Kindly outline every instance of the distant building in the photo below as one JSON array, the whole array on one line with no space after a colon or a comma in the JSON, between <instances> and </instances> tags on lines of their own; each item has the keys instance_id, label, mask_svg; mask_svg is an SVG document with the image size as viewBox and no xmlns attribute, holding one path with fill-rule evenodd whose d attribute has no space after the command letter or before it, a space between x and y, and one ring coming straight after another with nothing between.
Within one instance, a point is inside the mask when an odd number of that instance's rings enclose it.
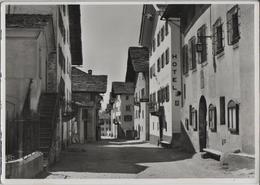
<instances>
[{"instance_id":1,"label":"distant building","mask_svg":"<svg viewBox=\"0 0 260 185\"><path fill-rule=\"evenodd\" d=\"M163 144L174 145L176 141L175 138L179 138L181 131L180 117L181 99L180 93L181 89L181 79L180 46L181 42L180 31L180 19L172 19L167 21L160 19L162 18L162 14L166 7L166 5L144 5L143 10L139 41L140 45L147 47L150 55L149 62L149 87L150 99L149 103L150 121L150 142L154 144Z\"/></svg>"},{"instance_id":2,"label":"distant building","mask_svg":"<svg viewBox=\"0 0 260 185\"><path fill-rule=\"evenodd\" d=\"M93 75L91 69L87 73L75 67L72 67L72 91L73 109L76 115L77 131L78 129L77 135L79 142L83 143L96 141L100 139L101 132L99 122L99 111L101 108L101 102L102 98L101 94L105 93L107 89L107 75Z\"/></svg>"},{"instance_id":3,"label":"distant building","mask_svg":"<svg viewBox=\"0 0 260 185\"><path fill-rule=\"evenodd\" d=\"M111 119L109 113L107 113L104 111L102 112L100 112L99 115L99 125L101 129L101 136L111 136Z\"/></svg>"},{"instance_id":4,"label":"distant building","mask_svg":"<svg viewBox=\"0 0 260 185\"><path fill-rule=\"evenodd\" d=\"M115 138L123 138L130 139L134 138L134 106L133 108L134 102L134 84L132 83L118 82L112 82L112 89L110 95L110 102L112 106L111 112L112 132L112 136Z\"/></svg>"},{"instance_id":5,"label":"distant building","mask_svg":"<svg viewBox=\"0 0 260 185\"><path fill-rule=\"evenodd\" d=\"M254 121L254 107L255 102L254 95L254 44L254 5L241 4L237 5L231 4L198 5L168 5L162 19L171 19L176 17L181 19L182 37L182 106L181 117L182 125L185 129L183 135L188 135L196 151L201 151L205 148L211 149L225 153L239 150L246 153L255 154L255 148L254 132L255 134Z\"/></svg>"},{"instance_id":6,"label":"distant building","mask_svg":"<svg viewBox=\"0 0 260 185\"><path fill-rule=\"evenodd\" d=\"M134 98L134 127L137 132L136 138L143 140L149 140L149 114L148 110L149 94L149 52L147 48L145 47L130 47L128 50L128 59L127 63L126 82L133 82L134 84L135 89Z\"/></svg>"},{"instance_id":7,"label":"distant building","mask_svg":"<svg viewBox=\"0 0 260 185\"><path fill-rule=\"evenodd\" d=\"M37 150L42 151L46 159L51 163L59 158L59 154L62 144L65 148L70 142L70 131L72 115L71 108L71 80L72 50L78 49L78 55L81 55L80 21L80 8L78 5L64 6L58 6L54 5L46 6L30 6L15 5L8 6L6 14L6 108L6 119L7 123L6 130L7 136L6 140L7 148L6 153L16 157L20 157ZM73 17L73 26L78 29L77 39L70 31L71 19L68 17L76 11L76 16ZM71 45L70 40L74 40L75 45Z\"/></svg>"}]
</instances>

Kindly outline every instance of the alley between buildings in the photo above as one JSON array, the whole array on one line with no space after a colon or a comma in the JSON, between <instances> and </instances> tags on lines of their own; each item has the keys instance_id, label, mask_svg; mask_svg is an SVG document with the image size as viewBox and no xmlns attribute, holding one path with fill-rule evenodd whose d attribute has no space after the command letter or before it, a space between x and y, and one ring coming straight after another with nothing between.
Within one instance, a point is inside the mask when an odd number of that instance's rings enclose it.
<instances>
[{"instance_id":1,"label":"alley between buildings","mask_svg":"<svg viewBox=\"0 0 260 185\"><path fill-rule=\"evenodd\" d=\"M95 143L71 145L66 151L62 152L60 161L43 173L37 178L58 179L64 178L65 179L75 178L79 179L86 178L159 178L191 178L230 177L238 178L249 177L253 177L254 173L254 169L223 169L219 163L220 162L213 159L201 159L200 154L189 154L176 149L171 149L159 147L148 143L135 140L126 141L122 140L115 140L107 139Z\"/></svg>"}]
</instances>

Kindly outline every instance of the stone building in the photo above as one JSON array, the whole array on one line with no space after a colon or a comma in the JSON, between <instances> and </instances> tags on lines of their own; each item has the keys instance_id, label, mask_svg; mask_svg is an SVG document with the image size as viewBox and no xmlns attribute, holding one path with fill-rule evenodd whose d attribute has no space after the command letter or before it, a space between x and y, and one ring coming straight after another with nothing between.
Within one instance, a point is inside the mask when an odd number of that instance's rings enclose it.
<instances>
[{"instance_id":1,"label":"stone building","mask_svg":"<svg viewBox=\"0 0 260 185\"><path fill-rule=\"evenodd\" d=\"M11 155L16 158L26 155L36 150L44 152L45 159L51 163L58 159L62 146L67 146L70 140L69 135L72 115L71 108L71 74L72 56L74 53L70 51L76 49L81 55L81 37L80 24L74 24L81 22L75 20L80 20L80 7L77 5L65 6L51 5L46 6L26 5L8 5L6 13L6 149L6 154ZM77 15L73 17L73 26L77 28L79 34L75 37L70 31L70 27L72 21L69 17L69 13ZM78 44L71 45L71 41Z\"/></svg>"},{"instance_id":2,"label":"stone building","mask_svg":"<svg viewBox=\"0 0 260 185\"><path fill-rule=\"evenodd\" d=\"M107 75L93 75L91 69L87 73L75 67L72 67L72 89L73 109L76 114L77 131L78 139L80 143L92 142L95 141L100 140L101 132L99 122L99 112L101 108L101 103L102 98L101 94L105 93L107 89Z\"/></svg>"},{"instance_id":3,"label":"stone building","mask_svg":"<svg viewBox=\"0 0 260 185\"><path fill-rule=\"evenodd\" d=\"M101 136L111 136L111 119L109 113L108 113L104 111L100 112L99 113L99 123L101 130Z\"/></svg>"},{"instance_id":4,"label":"stone building","mask_svg":"<svg viewBox=\"0 0 260 185\"><path fill-rule=\"evenodd\" d=\"M144 141L149 139L149 115L148 111L149 93L149 52L147 48L145 47L130 47L128 50L128 59L127 63L126 82L133 82L134 84L135 89L134 98L134 127L137 134L136 138L137 138Z\"/></svg>"},{"instance_id":5,"label":"stone building","mask_svg":"<svg viewBox=\"0 0 260 185\"><path fill-rule=\"evenodd\" d=\"M169 5L164 12L162 18L170 22L171 19L180 18L181 22L182 71L180 76L182 81L181 88L182 95L181 108L181 121L183 129L183 135L188 136L196 152L197 151L217 151L214 153L223 153L242 152L250 154L255 154L254 141L255 131L254 122L255 106L254 89L254 53L254 5L246 4L228 4L198 5Z\"/></svg>"},{"instance_id":6,"label":"stone building","mask_svg":"<svg viewBox=\"0 0 260 185\"><path fill-rule=\"evenodd\" d=\"M180 74L181 70L180 59L180 46L181 42L180 31L180 19L169 19L168 21L162 20L162 13L164 12L166 5L144 5L143 8L139 40L139 44L148 48L149 48L149 89L150 97L149 106L150 118L149 116L150 124L150 142L154 144L161 144L174 145L180 135L181 130L180 121L181 98L180 94L181 88L181 78Z\"/></svg>"},{"instance_id":7,"label":"stone building","mask_svg":"<svg viewBox=\"0 0 260 185\"><path fill-rule=\"evenodd\" d=\"M112 131L112 135L114 138L127 139L133 139L134 137L134 106L133 108L134 102L134 84L130 82L126 83L127 82L112 82L112 89L110 95L110 104L112 105L111 112Z\"/></svg>"}]
</instances>

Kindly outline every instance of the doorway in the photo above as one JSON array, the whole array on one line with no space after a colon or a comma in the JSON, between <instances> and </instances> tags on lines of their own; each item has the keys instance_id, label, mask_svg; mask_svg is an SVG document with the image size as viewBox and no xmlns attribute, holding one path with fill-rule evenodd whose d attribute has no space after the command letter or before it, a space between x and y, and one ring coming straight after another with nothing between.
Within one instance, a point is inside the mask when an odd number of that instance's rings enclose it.
<instances>
[{"instance_id":1,"label":"doorway","mask_svg":"<svg viewBox=\"0 0 260 185\"><path fill-rule=\"evenodd\" d=\"M207 135L206 128L207 124L206 123L206 119L207 109L206 100L204 96L201 96L199 104L199 138L200 152L202 152L204 147L205 149L206 147Z\"/></svg>"}]
</instances>

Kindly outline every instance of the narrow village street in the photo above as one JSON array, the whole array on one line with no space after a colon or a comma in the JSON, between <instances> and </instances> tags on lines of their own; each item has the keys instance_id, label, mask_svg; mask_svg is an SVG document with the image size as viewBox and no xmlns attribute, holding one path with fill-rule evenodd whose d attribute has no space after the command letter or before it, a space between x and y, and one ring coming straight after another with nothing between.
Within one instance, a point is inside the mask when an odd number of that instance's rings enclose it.
<instances>
[{"instance_id":1,"label":"narrow village street","mask_svg":"<svg viewBox=\"0 0 260 185\"><path fill-rule=\"evenodd\" d=\"M253 169L229 170L221 169L220 162L213 159L201 159L200 154L195 154L195 155L184 153L178 150L162 148L157 146L135 140L126 141L112 140L103 140L96 143L71 145L68 150L62 153L61 160L49 169L47 173L41 174L41 178L53 179L86 178L168 178L192 178L229 177L239 177L237 178L253 177Z\"/></svg>"}]
</instances>

